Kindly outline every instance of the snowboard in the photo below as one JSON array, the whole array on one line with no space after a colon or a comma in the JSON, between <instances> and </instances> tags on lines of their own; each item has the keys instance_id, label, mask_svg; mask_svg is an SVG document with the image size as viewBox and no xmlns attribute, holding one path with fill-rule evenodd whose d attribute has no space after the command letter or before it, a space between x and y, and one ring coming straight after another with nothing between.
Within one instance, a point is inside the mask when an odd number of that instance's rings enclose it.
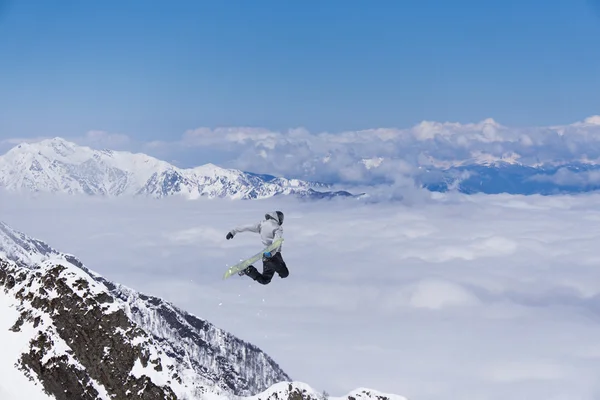
<instances>
[{"instance_id":1,"label":"snowboard","mask_svg":"<svg viewBox=\"0 0 600 400\"><path fill-rule=\"evenodd\" d=\"M251 257L240 262L228 268L223 277L223 279L226 279L240 271L246 268L262 258L264 252L268 252L273 250L280 246L284 240L283 238L279 238L273 242L273 243Z\"/></svg>"}]
</instances>

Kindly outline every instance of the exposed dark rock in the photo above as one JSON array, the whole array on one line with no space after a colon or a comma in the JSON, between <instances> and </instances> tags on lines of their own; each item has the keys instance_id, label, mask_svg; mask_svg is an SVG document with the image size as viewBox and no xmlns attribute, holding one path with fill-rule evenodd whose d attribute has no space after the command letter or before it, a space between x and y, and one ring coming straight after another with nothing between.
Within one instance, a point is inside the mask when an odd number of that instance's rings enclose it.
<instances>
[{"instance_id":1,"label":"exposed dark rock","mask_svg":"<svg viewBox=\"0 0 600 400\"><path fill-rule=\"evenodd\" d=\"M151 296L141 295L126 288L117 286L111 293L122 301L136 303L129 310L134 321L141 325L145 319L160 321L160 329L149 329L148 333L161 343L167 354L182 363L188 363L203 377L235 395L246 396L261 392L278 382L291 381L290 377L283 371L277 363L257 347L215 327L215 326L184 311L163 300ZM146 301L139 303L139 298Z\"/></svg>"},{"instance_id":2,"label":"exposed dark rock","mask_svg":"<svg viewBox=\"0 0 600 400\"><path fill-rule=\"evenodd\" d=\"M22 286L14 295L22 304L29 303L34 311L43 312L53 323L38 332L30 344L30 351L22 355L20 368L37 376L47 393L52 394L58 400L85 399L97 399L98 393L93 381L98 382L113 399L155 400L162 399L177 399L170 387L159 387L146 376L136 377L130 374L137 359L144 366L152 363L157 371L162 371L160 360L151 360L150 355L142 344L132 345L132 339L139 337L145 339L145 333L130 320L122 309L107 313L102 306L109 301L105 292L95 296L89 289L89 282L80 278L71 286L61 274L66 268L60 265L48 269L45 274L33 273L0 261L0 286L9 291L18 284ZM41 318L25 308L11 329L17 332L26 320L39 327ZM56 356L52 353L55 346L51 333L55 329L57 336L68 345L67 353ZM55 293L55 296L49 297L37 291L28 290L39 283L46 293ZM82 290L81 294L74 289Z\"/></svg>"},{"instance_id":3,"label":"exposed dark rock","mask_svg":"<svg viewBox=\"0 0 600 400\"><path fill-rule=\"evenodd\" d=\"M193 315L186 312L159 298L145 295L109 281L86 268L84 264L74 256L60 252L39 240L31 238L0 222L0 237L10 251L7 252L8 259L22 266L28 276L36 276L40 281L50 279L47 275L43 278L38 265L41 260L50 258L59 264L76 267L87 274L84 279L71 284L76 291L83 291L82 300L101 303L103 311L117 302L122 306L127 306L127 318L145 330L148 335L161 345L162 350L179 364L191 368L199 375L223 390L239 396L252 395L263 391L277 382L292 380L275 361L257 347L238 338ZM28 290L28 301L36 301L36 306L50 309L50 305L38 304L42 299L48 299L49 290L43 285L38 285L38 290ZM84 289L90 285L99 283L106 288L93 299L87 298ZM13 287L15 276L10 275L4 285L7 289Z\"/></svg>"}]
</instances>

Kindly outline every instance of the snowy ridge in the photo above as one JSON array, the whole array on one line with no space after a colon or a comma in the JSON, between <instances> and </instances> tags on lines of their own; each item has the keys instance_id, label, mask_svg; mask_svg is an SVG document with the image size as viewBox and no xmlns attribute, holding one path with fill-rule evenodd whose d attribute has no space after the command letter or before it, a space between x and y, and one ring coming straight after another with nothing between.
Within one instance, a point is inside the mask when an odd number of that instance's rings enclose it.
<instances>
[{"instance_id":1,"label":"snowy ridge","mask_svg":"<svg viewBox=\"0 0 600 400\"><path fill-rule=\"evenodd\" d=\"M409 400L405 397L393 394L389 394L366 388L358 388L341 397L327 396L323 393L318 393L310 386L302 382L285 382L277 383L267 390L256 395L246 398L246 400L279 400L283 399L298 400L372 400Z\"/></svg>"},{"instance_id":2,"label":"snowy ridge","mask_svg":"<svg viewBox=\"0 0 600 400\"><path fill-rule=\"evenodd\" d=\"M161 342L162 346L182 365L191 370L197 371L203 378L233 393L249 395L268 387L275 382L290 379L272 359L253 345L243 341L203 320L196 317L158 298L141 294L117 284L110 292L124 302L127 314L130 318ZM234 360L244 360L242 365Z\"/></svg>"},{"instance_id":3,"label":"snowy ridge","mask_svg":"<svg viewBox=\"0 0 600 400\"><path fill-rule=\"evenodd\" d=\"M0 350L0 372L21 384L18 388L0 385L1 400L29 399L33 400L106 399L149 399L278 400L289 399L322 400L323 396L304 383L291 380L272 359L256 347L158 298L147 296L126 287L110 282L89 270L72 255L59 252L48 245L0 222L0 340L13 345ZM385 394L368 389L357 389L343 397L331 397L330 400L407 400L400 396Z\"/></svg>"},{"instance_id":4,"label":"snowy ridge","mask_svg":"<svg viewBox=\"0 0 600 400\"><path fill-rule=\"evenodd\" d=\"M110 400L112 395L139 399L151 397L137 394L148 391L172 399L193 393L193 382L183 381L178 377L175 364L144 331L122 319L124 314L98 283L94 284L75 266L64 267L61 260L42 262L37 269L25 269L5 260L0 260L0 281L7 304L19 313L10 330L15 335L23 333L28 343L19 349L20 355L15 359L2 359L4 370L9 362L43 388L43 392L57 399L90 398ZM145 369L156 368L152 375L161 377L150 382L146 377L132 374L132 363L141 363Z\"/></svg>"},{"instance_id":5,"label":"snowy ridge","mask_svg":"<svg viewBox=\"0 0 600 400\"><path fill-rule=\"evenodd\" d=\"M11 260L21 267L28 268L34 268L38 266L43 262L53 257L56 259L62 259L62 263L70 257L55 250L42 241L34 239L18 231L14 230L0 220L0 258Z\"/></svg>"},{"instance_id":6,"label":"snowy ridge","mask_svg":"<svg viewBox=\"0 0 600 400\"><path fill-rule=\"evenodd\" d=\"M271 197L277 195L296 195L319 198L351 195L346 192L318 192L315 188L327 188L327 185L288 179L270 177L247 173L237 170L221 168L211 163L194 168L183 169L144 154L106 150L99 151L72 143L60 138L53 138L34 143L23 143L13 148L0 158L0 185L11 191L24 191L113 196L145 196L155 198L177 195L190 199L205 197L211 198L254 199Z\"/></svg>"},{"instance_id":7,"label":"snowy ridge","mask_svg":"<svg viewBox=\"0 0 600 400\"><path fill-rule=\"evenodd\" d=\"M232 396L224 397L219 395L209 396L203 398L214 400L309 400L411 400L406 397L399 395L387 393L367 388L357 388L342 396L331 396L325 392L319 392L306 383L298 381L283 382L277 383L266 390L255 395L242 397L238 396Z\"/></svg>"},{"instance_id":8,"label":"snowy ridge","mask_svg":"<svg viewBox=\"0 0 600 400\"><path fill-rule=\"evenodd\" d=\"M39 277L49 273L49 269L56 265L65 269L58 279L63 278L73 293L81 298L89 296L109 298L116 308L110 308L120 312L130 325L141 328L155 346L146 347L149 353L157 357L161 354L170 354L163 363L177 370L178 376L187 377L183 382L187 390L191 387L201 390L210 384L211 392L247 395L263 390L278 381L290 379L269 357L256 347L244 342L204 321L180 310L163 300L147 296L125 287L113 283L90 271L72 255L61 253L41 241L29 237L1 222L0 227L0 258L8 259L15 266ZM86 292L81 294L74 283L80 280L86 282ZM238 356L245 360L251 365L238 365L235 361ZM162 375L155 377L161 382L173 381L167 377ZM45 289L49 299L57 297L51 289ZM142 370L137 362L135 371Z\"/></svg>"}]
</instances>

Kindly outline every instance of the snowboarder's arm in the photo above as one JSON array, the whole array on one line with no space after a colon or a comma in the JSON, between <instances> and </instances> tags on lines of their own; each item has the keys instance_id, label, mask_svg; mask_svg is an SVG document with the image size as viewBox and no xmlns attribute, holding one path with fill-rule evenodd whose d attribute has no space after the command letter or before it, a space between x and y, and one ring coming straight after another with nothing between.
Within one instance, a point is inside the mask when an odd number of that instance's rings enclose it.
<instances>
[{"instance_id":1,"label":"snowboarder's arm","mask_svg":"<svg viewBox=\"0 0 600 400\"><path fill-rule=\"evenodd\" d=\"M283 237L283 230L281 226L280 226L274 230L273 233L273 239L271 242L271 243L277 240L278 239ZM281 246L278 247L270 252L270 256L272 256L279 252L280 252Z\"/></svg>"},{"instance_id":2,"label":"snowboarder's arm","mask_svg":"<svg viewBox=\"0 0 600 400\"><path fill-rule=\"evenodd\" d=\"M243 232L249 232L260 233L260 221L259 223L244 225L238 226L231 230L230 232L233 236L238 233Z\"/></svg>"}]
</instances>

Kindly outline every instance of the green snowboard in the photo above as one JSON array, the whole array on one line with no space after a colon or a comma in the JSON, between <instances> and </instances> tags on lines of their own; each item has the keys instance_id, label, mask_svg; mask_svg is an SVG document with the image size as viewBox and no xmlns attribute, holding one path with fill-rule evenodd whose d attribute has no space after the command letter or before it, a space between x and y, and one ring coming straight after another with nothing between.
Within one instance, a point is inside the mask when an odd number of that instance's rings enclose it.
<instances>
[{"instance_id":1,"label":"green snowboard","mask_svg":"<svg viewBox=\"0 0 600 400\"><path fill-rule=\"evenodd\" d=\"M227 279L234 274L246 268L262 258L264 252L272 251L273 250L280 246L285 239L282 238L275 240L272 244L268 246L260 252L251 257L236 264L228 268L223 277L223 279Z\"/></svg>"}]
</instances>

